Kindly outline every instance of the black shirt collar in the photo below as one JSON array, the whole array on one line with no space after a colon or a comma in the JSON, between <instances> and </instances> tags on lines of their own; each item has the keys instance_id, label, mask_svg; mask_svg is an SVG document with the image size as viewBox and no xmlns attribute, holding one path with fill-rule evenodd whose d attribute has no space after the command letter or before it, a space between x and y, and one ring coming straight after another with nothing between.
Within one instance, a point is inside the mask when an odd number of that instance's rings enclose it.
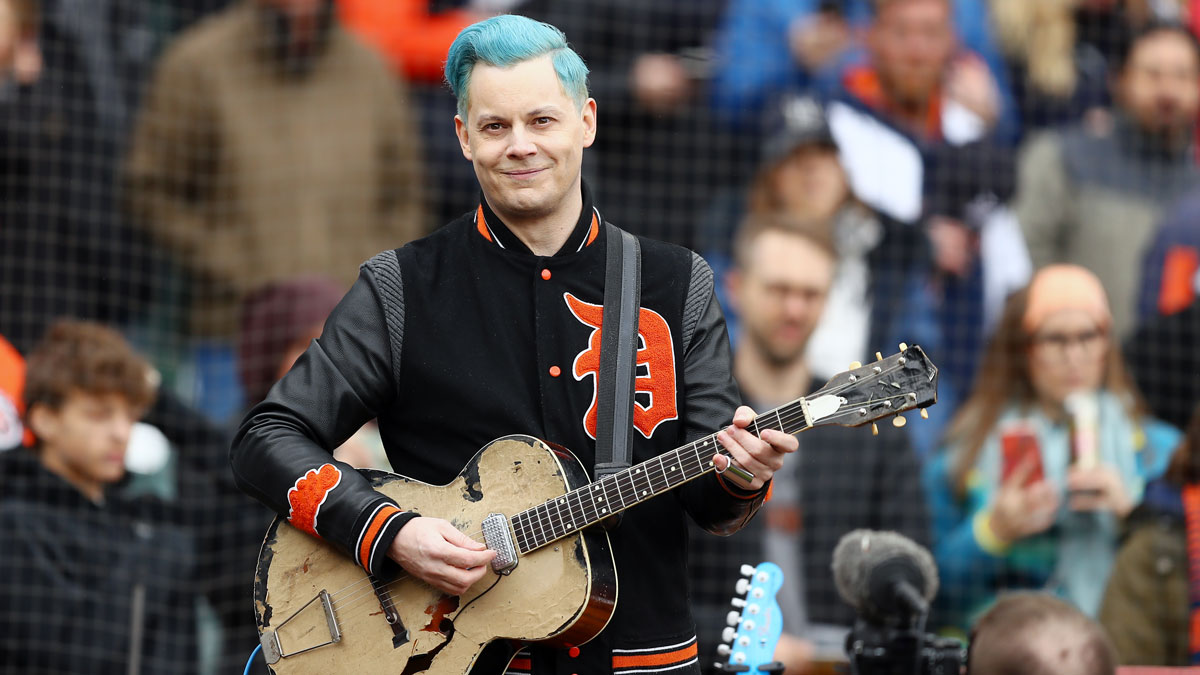
<instances>
[{"instance_id":1,"label":"black shirt collar","mask_svg":"<svg viewBox=\"0 0 1200 675\"><path fill-rule=\"evenodd\" d=\"M555 253L555 257L578 252L597 239L602 221L598 211L594 206L588 185L585 181L581 181L581 186L583 207L575 228L560 249ZM514 234L492 210L481 194L479 207L476 212L476 229L480 235L504 249L533 255L532 251Z\"/></svg>"}]
</instances>

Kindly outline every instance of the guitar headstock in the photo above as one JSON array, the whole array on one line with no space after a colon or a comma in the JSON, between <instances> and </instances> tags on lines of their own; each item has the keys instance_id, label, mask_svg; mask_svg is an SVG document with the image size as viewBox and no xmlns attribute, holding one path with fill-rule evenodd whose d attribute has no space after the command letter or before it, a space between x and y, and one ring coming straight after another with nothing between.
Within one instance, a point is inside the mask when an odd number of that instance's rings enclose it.
<instances>
[{"instance_id":1,"label":"guitar headstock","mask_svg":"<svg viewBox=\"0 0 1200 675\"><path fill-rule=\"evenodd\" d=\"M722 632L723 644L718 646L718 654L727 658L726 664L734 667L749 666L749 672L759 672L759 666L774 662L774 654L777 643L782 633L782 618L776 595L783 582L783 573L779 566L770 562L763 562L756 567L741 565L742 578L738 580L736 588L739 596L732 599L731 603L735 610L729 613L727 621L728 625ZM718 662L717 670L722 672L729 670Z\"/></svg>"},{"instance_id":2,"label":"guitar headstock","mask_svg":"<svg viewBox=\"0 0 1200 675\"><path fill-rule=\"evenodd\" d=\"M895 416L893 424L898 427L903 426L905 421L898 413L918 408L922 409L922 417L928 417L925 408L936 403L938 370L919 346L908 347L902 343L899 352L885 358L877 352L877 361L864 366L857 363L851 364L851 369L833 376L822 388L806 397L811 411L807 417L813 426L836 424L844 426L859 426L885 418Z\"/></svg>"}]
</instances>

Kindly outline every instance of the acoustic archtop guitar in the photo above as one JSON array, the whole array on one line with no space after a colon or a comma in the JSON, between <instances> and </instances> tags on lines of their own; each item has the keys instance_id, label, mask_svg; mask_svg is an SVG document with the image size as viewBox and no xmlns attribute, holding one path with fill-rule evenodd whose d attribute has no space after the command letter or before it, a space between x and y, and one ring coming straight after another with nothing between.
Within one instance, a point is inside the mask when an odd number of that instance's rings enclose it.
<instances>
[{"instance_id":1,"label":"acoustic archtop guitar","mask_svg":"<svg viewBox=\"0 0 1200 675\"><path fill-rule=\"evenodd\" d=\"M607 533L593 524L715 470L713 455L726 453L713 434L592 483L576 457L528 435L505 436L484 446L449 485L436 486L381 471L363 470L374 486L404 509L445 519L497 552L492 570L461 596L450 596L408 575L389 579L373 577L330 545L277 518L268 530L259 558L254 587L254 603L264 656L276 675L310 675L384 673L446 675L494 675L503 673L522 644L580 645L602 632L617 603L617 577ZM749 428L757 433L770 428L792 434L823 425L859 426L892 416L897 427L906 421L897 413L936 403L937 369L919 347L900 347L902 352L836 375L815 393L759 415Z\"/></svg>"}]
</instances>

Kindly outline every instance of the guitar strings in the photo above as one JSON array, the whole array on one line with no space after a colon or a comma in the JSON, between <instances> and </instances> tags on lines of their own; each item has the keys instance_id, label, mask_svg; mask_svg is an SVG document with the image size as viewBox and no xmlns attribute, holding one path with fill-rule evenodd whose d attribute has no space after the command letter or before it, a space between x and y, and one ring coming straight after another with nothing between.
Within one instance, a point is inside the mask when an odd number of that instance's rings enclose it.
<instances>
[{"instance_id":1,"label":"guitar strings","mask_svg":"<svg viewBox=\"0 0 1200 675\"><path fill-rule=\"evenodd\" d=\"M330 595L331 602L331 606L335 611L340 608L344 611L348 611L351 607L358 604L363 600L368 599L371 594L367 591L377 592L380 590L385 590L389 587L405 580L409 578L409 574L405 572L400 574L394 579L386 583L382 583L382 587L376 585L376 583L369 575L338 590ZM700 449L711 442L716 445L718 454L724 454L728 455L715 439L715 433L704 438L689 444L698 456L692 461L698 461L700 464L692 469L701 468L704 463L699 457ZM782 428L793 422L799 421L804 419L803 410L801 409L781 416L776 408L775 416ZM908 394L902 393L877 399L870 399L857 405L869 405L890 400L896 398L903 398ZM614 479L613 481L616 485L618 498L622 501L621 511L625 509L625 490L626 486ZM341 596L348 590L364 583L370 583L370 588L357 589L347 597L339 597L336 608L332 598ZM550 535L557 539L567 535L582 528L564 528L563 533L556 536L554 534L553 522L550 522ZM838 393L850 387L862 383L854 382L849 382L832 389L828 392L830 395ZM899 369L899 366L894 366L880 372L869 375L868 378L873 379L877 379L883 377L883 375ZM535 534L534 529L528 526L519 528L520 534L531 535ZM562 494L559 498L566 498L573 494L579 497L581 488ZM632 496L634 499L634 505L638 504L636 487L634 487ZM546 532L541 526L540 522L536 522L536 528L542 531L542 536L546 536ZM675 487L670 484L670 480L667 478L664 488ZM481 541L472 535L467 535L474 541ZM586 515L581 513L577 514L572 508L572 515ZM685 455L677 458L683 460L688 459ZM577 506L582 507L583 503L581 498ZM538 506L542 506L555 500L550 500ZM708 472L706 471L692 478L696 478ZM770 413L769 412L759 417L767 417ZM602 490L602 493L607 493L607 490ZM482 534L482 530L475 534ZM587 485L592 486L596 484L595 483ZM665 480L666 476L664 473L663 477ZM651 484L650 488L655 488ZM632 479L630 483L632 487ZM539 507L532 507L535 509Z\"/></svg>"}]
</instances>

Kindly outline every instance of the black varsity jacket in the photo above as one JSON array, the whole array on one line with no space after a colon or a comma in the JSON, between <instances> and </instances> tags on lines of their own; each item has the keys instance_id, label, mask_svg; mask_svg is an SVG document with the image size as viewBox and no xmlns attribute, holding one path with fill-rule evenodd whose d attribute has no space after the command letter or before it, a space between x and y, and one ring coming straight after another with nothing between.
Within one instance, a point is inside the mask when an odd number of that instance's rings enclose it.
<instances>
[{"instance_id":1,"label":"black varsity jacket","mask_svg":"<svg viewBox=\"0 0 1200 675\"><path fill-rule=\"evenodd\" d=\"M595 401L607 231L584 188L585 206L574 232L554 257L535 256L483 205L423 239L379 255L361 266L359 279L330 316L321 335L241 425L230 454L239 486L303 529L334 543L368 570L380 569L391 540L411 517L329 453L367 421L376 417L390 462L398 472L432 484L448 483L481 446L500 436L523 432L570 448L590 471L594 463ZM707 531L727 535L747 523L766 491L746 492L711 474L629 510L611 536L621 590L614 618L599 637L571 654L533 651L533 672L695 672L696 650L686 586L687 515ZM729 421L738 402L724 320L714 295L712 272L699 256L683 248L642 238L642 280L633 460L634 464L711 433Z\"/></svg>"}]
</instances>

